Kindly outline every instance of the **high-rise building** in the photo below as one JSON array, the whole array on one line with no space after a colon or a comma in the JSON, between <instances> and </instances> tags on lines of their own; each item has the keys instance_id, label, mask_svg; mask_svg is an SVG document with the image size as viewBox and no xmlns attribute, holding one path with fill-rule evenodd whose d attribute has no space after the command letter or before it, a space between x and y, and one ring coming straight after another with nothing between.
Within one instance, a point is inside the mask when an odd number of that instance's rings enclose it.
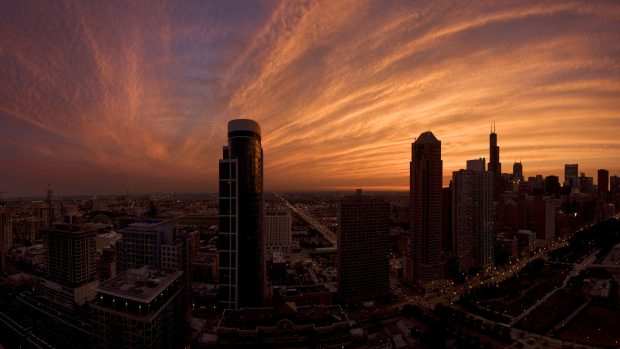
<instances>
[{"instance_id":1,"label":"high-rise building","mask_svg":"<svg viewBox=\"0 0 620 349\"><path fill-rule=\"evenodd\" d=\"M37 291L40 295L56 303L71 307L75 304L81 305L91 300L94 296L93 288L97 283L97 271L96 232L95 227L91 225L55 224L52 228L42 229L42 234L46 248L45 253L47 264L45 276L39 280Z\"/></svg>"},{"instance_id":2,"label":"high-rise building","mask_svg":"<svg viewBox=\"0 0 620 349\"><path fill-rule=\"evenodd\" d=\"M289 254L291 250L291 245L292 241L291 237L292 219L290 210L286 209L270 209L265 212L265 244L264 249L267 259L275 252L281 252L285 254Z\"/></svg>"},{"instance_id":3,"label":"high-rise building","mask_svg":"<svg viewBox=\"0 0 620 349\"><path fill-rule=\"evenodd\" d=\"M412 145L412 160L410 164L410 228L412 247L412 283L424 286L428 283L443 278L443 266L441 253L442 227L442 176L441 143L432 132L428 131L421 134Z\"/></svg>"},{"instance_id":4,"label":"high-rise building","mask_svg":"<svg viewBox=\"0 0 620 349\"><path fill-rule=\"evenodd\" d=\"M466 166L467 170L473 171L484 172L485 170L486 163L485 162L485 158L478 158L480 159L467 160L466 162Z\"/></svg>"},{"instance_id":5,"label":"high-rise building","mask_svg":"<svg viewBox=\"0 0 620 349\"><path fill-rule=\"evenodd\" d=\"M523 167L521 162L514 162L513 167L513 180L518 181L523 181L524 177L523 176Z\"/></svg>"},{"instance_id":6,"label":"high-rise building","mask_svg":"<svg viewBox=\"0 0 620 349\"><path fill-rule=\"evenodd\" d=\"M47 278L69 286L75 286L92 281L96 280L96 239L97 233L92 226L80 226L68 224L57 224L52 228L44 229L42 233L46 247L47 272L46 273Z\"/></svg>"},{"instance_id":7,"label":"high-rise building","mask_svg":"<svg viewBox=\"0 0 620 349\"><path fill-rule=\"evenodd\" d=\"M590 194L594 193L594 181L593 177L587 177L583 171L578 179L578 188L580 193L586 193Z\"/></svg>"},{"instance_id":8,"label":"high-rise building","mask_svg":"<svg viewBox=\"0 0 620 349\"><path fill-rule=\"evenodd\" d=\"M578 164L565 164L565 178L564 185L570 187L572 191L578 188Z\"/></svg>"},{"instance_id":9,"label":"high-rise building","mask_svg":"<svg viewBox=\"0 0 620 349\"><path fill-rule=\"evenodd\" d=\"M263 151L261 145L261 129L257 122L247 119L236 119L228 122L228 145L223 147L223 158L219 163L219 226L220 230L218 238L219 260L219 304L222 309L237 309L243 307L256 307L262 305L263 297L264 264L262 247L263 241Z\"/></svg>"},{"instance_id":10,"label":"high-rise building","mask_svg":"<svg viewBox=\"0 0 620 349\"><path fill-rule=\"evenodd\" d=\"M549 195L557 196L560 192L560 188L559 177L557 176L551 175L546 177L545 178L545 192Z\"/></svg>"},{"instance_id":11,"label":"high-rise building","mask_svg":"<svg viewBox=\"0 0 620 349\"><path fill-rule=\"evenodd\" d=\"M370 196L362 195L362 191L358 190L356 196L348 196L340 200L339 220L338 249L338 292L342 303L355 303L376 298L385 295L389 292L389 228L390 206L388 202Z\"/></svg>"},{"instance_id":12,"label":"high-rise building","mask_svg":"<svg viewBox=\"0 0 620 349\"><path fill-rule=\"evenodd\" d=\"M615 175L610 177L610 187L609 189L611 193L615 194L620 193L620 176L615 176Z\"/></svg>"},{"instance_id":13,"label":"high-rise building","mask_svg":"<svg viewBox=\"0 0 620 349\"><path fill-rule=\"evenodd\" d=\"M497 136L494 124L493 125L490 135L490 160L488 166L488 171L493 173L497 176L501 176L500 148L497 144Z\"/></svg>"},{"instance_id":14,"label":"high-rise building","mask_svg":"<svg viewBox=\"0 0 620 349\"><path fill-rule=\"evenodd\" d=\"M181 243L177 241L175 236L176 230L176 224L175 220L154 220L135 223L133 223L119 231L122 235L122 239L116 243L117 263L119 272L132 268L137 268L147 265L157 267L164 269L179 270L184 270L185 264L185 251Z\"/></svg>"},{"instance_id":15,"label":"high-rise building","mask_svg":"<svg viewBox=\"0 0 620 349\"><path fill-rule=\"evenodd\" d=\"M607 192L609 188L609 173L607 170L603 169L599 169L598 172L598 180L597 184L599 193L600 192Z\"/></svg>"},{"instance_id":16,"label":"high-rise building","mask_svg":"<svg viewBox=\"0 0 620 349\"><path fill-rule=\"evenodd\" d=\"M0 203L0 271L4 271L6 267L6 256L9 250L13 244L13 232L11 216L9 210L4 203Z\"/></svg>"},{"instance_id":17,"label":"high-rise building","mask_svg":"<svg viewBox=\"0 0 620 349\"><path fill-rule=\"evenodd\" d=\"M144 266L138 269L129 269L123 273L103 283L96 288L96 297L90 305L91 311L91 321L94 335L93 348L183 348L185 344L184 319L186 308L186 299L184 295L186 284L182 279L183 271L164 270L150 266Z\"/></svg>"},{"instance_id":18,"label":"high-rise building","mask_svg":"<svg viewBox=\"0 0 620 349\"><path fill-rule=\"evenodd\" d=\"M538 196L529 196L527 199L527 227L536 234L537 243L539 247L543 247L549 244L555 236L555 212L557 205L557 201L548 197Z\"/></svg>"},{"instance_id":19,"label":"high-rise building","mask_svg":"<svg viewBox=\"0 0 620 349\"><path fill-rule=\"evenodd\" d=\"M453 220L452 218L454 236L453 241L455 251L459 264L459 270L466 271L473 267L477 267L485 269L493 266L494 258L493 179L493 173L467 166L468 170L453 171Z\"/></svg>"}]
</instances>

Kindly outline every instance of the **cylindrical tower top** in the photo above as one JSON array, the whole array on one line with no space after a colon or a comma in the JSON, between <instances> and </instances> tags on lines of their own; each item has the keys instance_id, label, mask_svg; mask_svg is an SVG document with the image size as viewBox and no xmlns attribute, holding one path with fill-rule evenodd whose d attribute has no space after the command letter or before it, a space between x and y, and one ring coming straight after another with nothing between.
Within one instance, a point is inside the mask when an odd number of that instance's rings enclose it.
<instances>
[{"instance_id":1,"label":"cylindrical tower top","mask_svg":"<svg viewBox=\"0 0 620 349\"><path fill-rule=\"evenodd\" d=\"M230 137L232 133L241 132L241 133L248 132L252 132L261 137L261 130L260 126L256 121L249 119L234 119L229 121L228 126L228 134Z\"/></svg>"}]
</instances>

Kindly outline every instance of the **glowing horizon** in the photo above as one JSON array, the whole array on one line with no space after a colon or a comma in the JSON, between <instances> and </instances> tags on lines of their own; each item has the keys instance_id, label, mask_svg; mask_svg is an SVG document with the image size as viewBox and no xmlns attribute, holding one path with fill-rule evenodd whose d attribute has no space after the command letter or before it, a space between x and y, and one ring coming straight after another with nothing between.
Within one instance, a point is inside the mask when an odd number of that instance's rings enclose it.
<instances>
[{"instance_id":1,"label":"glowing horizon","mask_svg":"<svg viewBox=\"0 0 620 349\"><path fill-rule=\"evenodd\" d=\"M516 2L446 1L292 1L270 2L168 1L143 3L81 2L68 0L56 3L0 2L0 191L7 190L10 196L43 194L49 181L57 194L216 191L218 160L226 140L226 121L236 118L253 118L262 125L266 191L330 190L340 188L408 190L411 143L421 133L430 129L441 142L445 182L470 159L488 156L488 135L492 121L496 123L503 172L512 173L512 162L522 160L525 177L555 174L563 180L565 163L579 163L579 171L596 178L596 169L605 168L612 175L620 175L620 4L608 1Z\"/></svg>"}]
</instances>

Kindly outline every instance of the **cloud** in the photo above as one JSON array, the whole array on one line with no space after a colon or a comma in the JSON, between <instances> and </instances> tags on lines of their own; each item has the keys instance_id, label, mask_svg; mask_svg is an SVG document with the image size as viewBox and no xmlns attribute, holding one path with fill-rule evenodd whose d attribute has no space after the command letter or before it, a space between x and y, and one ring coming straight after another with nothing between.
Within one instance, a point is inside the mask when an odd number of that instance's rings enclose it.
<instances>
[{"instance_id":1,"label":"cloud","mask_svg":"<svg viewBox=\"0 0 620 349\"><path fill-rule=\"evenodd\" d=\"M145 191L172 190L215 191L217 167L229 118L248 117L258 120L263 128L266 186L271 191L362 187L366 188L407 188L411 142L422 132L431 129L442 142L445 181L470 158L488 155L488 126L496 120L504 169L509 169L512 160L522 159L526 175L562 173L564 162L576 162L591 175L601 166L620 174L617 134L620 130L620 61L620 5L609 1L540 3L533 1L497 2L463 1L349 1L251 2L183 1L82 3L68 0L60 5L28 1L0 3L0 147L0 158L12 172L0 174L0 179L13 193L39 193L32 190L51 179L61 193L123 191L129 185ZM51 164L79 171L81 180L72 180L61 170L53 170Z\"/></svg>"}]
</instances>

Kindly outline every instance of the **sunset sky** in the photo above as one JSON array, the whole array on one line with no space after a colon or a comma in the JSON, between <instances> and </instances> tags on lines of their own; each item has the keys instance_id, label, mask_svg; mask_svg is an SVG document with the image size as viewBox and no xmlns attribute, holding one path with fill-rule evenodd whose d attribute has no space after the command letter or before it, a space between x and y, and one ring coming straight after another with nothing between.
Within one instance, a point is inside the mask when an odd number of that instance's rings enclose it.
<instances>
[{"instance_id":1,"label":"sunset sky","mask_svg":"<svg viewBox=\"0 0 620 349\"><path fill-rule=\"evenodd\" d=\"M495 119L504 172L511 172L514 159L523 161L525 176L556 174L563 179L565 163L579 162L580 170L593 177L597 168L608 168L611 175L620 175L620 1L372 1L354 0L304 1L38 1L0 1L0 191L7 190L10 195L43 195L49 181L57 194L189 191L214 191L221 148L226 142L226 121L238 117L257 119L263 130L266 190L407 189L412 142L422 131L431 130L442 143L445 185L454 170L465 167L465 160L488 155L488 136L491 122Z\"/></svg>"}]
</instances>

